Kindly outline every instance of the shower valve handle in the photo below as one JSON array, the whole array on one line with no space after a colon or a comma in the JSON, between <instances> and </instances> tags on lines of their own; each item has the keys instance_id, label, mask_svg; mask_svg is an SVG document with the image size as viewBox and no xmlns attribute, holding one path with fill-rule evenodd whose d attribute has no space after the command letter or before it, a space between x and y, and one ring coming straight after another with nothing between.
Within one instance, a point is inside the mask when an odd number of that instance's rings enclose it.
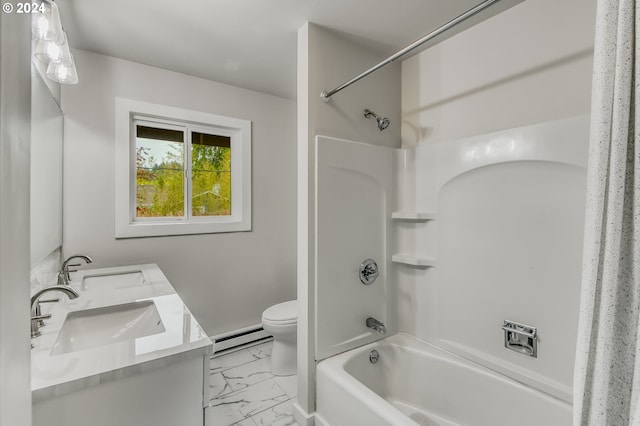
<instances>
[{"instance_id":1,"label":"shower valve handle","mask_svg":"<svg viewBox=\"0 0 640 426\"><path fill-rule=\"evenodd\" d=\"M378 264L372 259L366 259L360 266L359 272L360 280L363 284L368 285L373 283L377 278L379 274Z\"/></svg>"}]
</instances>

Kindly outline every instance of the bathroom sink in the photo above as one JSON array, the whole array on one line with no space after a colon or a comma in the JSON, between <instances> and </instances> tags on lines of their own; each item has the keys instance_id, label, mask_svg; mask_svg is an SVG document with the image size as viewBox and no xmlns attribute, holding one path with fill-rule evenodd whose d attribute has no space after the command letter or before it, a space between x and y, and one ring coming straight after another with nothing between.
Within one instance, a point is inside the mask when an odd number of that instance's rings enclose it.
<instances>
[{"instance_id":1,"label":"bathroom sink","mask_svg":"<svg viewBox=\"0 0 640 426\"><path fill-rule=\"evenodd\" d=\"M86 275L82 278L81 289L84 290L88 290L111 287L112 288L128 287L145 284L145 279L141 270L137 270L125 271L113 273L107 273L90 275Z\"/></svg>"},{"instance_id":2,"label":"bathroom sink","mask_svg":"<svg viewBox=\"0 0 640 426\"><path fill-rule=\"evenodd\" d=\"M165 329L155 304L151 299L129 303L85 310L70 312L67 316L61 328L56 341L50 355L58 355L129 340L133 342L138 338L164 332Z\"/></svg>"}]
</instances>

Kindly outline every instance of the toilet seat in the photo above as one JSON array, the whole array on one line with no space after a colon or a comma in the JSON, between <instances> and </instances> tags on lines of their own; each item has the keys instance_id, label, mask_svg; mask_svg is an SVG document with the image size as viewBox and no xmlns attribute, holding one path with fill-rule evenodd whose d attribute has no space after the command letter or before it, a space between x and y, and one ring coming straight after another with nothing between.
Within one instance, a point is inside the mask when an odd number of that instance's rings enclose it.
<instances>
[{"instance_id":1,"label":"toilet seat","mask_svg":"<svg viewBox=\"0 0 640 426\"><path fill-rule=\"evenodd\" d=\"M297 323L297 300L293 300L274 305L264 311L262 317L262 321L274 324L282 325L293 324Z\"/></svg>"}]
</instances>

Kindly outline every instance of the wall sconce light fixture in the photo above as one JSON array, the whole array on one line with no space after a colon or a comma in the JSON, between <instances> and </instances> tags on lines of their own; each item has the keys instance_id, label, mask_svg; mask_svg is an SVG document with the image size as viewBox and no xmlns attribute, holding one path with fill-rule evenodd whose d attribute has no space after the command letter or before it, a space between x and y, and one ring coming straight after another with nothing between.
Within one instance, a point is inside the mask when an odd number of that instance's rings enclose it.
<instances>
[{"instance_id":1,"label":"wall sconce light fixture","mask_svg":"<svg viewBox=\"0 0 640 426\"><path fill-rule=\"evenodd\" d=\"M66 34L63 30L57 5L51 0L45 0L39 10L43 12L32 13L32 37L35 42L33 52L34 58L47 64L46 75L49 79L62 84L77 84L79 80L73 56L70 51L68 41Z\"/></svg>"}]
</instances>

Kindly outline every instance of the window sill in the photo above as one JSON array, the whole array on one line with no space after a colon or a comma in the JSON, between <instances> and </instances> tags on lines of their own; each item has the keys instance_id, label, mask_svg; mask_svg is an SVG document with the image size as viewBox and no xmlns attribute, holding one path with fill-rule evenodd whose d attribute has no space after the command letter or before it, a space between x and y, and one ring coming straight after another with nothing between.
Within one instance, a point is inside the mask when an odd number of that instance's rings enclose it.
<instances>
[{"instance_id":1,"label":"window sill","mask_svg":"<svg viewBox=\"0 0 640 426\"><path fill-rule=\"evenodd\" d=\"M230 222L186 223L173 223L143 222L133 223L123 226L116 226L115 239L137 238L167 236L188 235L218 233L239 232L244 232L252 230L250 221L228 221Z\"/></svg>"}]
</instances>

